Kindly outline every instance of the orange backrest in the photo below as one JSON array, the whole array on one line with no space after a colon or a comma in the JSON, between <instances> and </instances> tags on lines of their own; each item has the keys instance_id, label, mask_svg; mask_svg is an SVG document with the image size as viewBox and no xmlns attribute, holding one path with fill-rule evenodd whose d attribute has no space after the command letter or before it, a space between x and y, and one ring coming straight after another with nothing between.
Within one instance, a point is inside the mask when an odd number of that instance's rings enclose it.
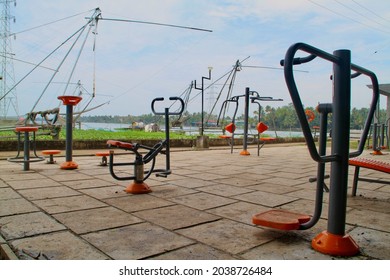
<instances>
[{"instance_id":1,"label":"orange backrest","mask_svg":"<svg viewBox=\"0 0 390 280\"><path fill-rule=\"evenodd\" d=\"M229 124L225 126L225 130L229 132L230 133L234 133L234 132L236 128L235 124L233 123L229 123Z\"/></svg>"},{"instance_id":2,"label":"orange backrest","mask_svg":"<svg viewBox=\"0 0 390 280\"><path fill-rule=\"evenodd\" d=\"M259 133L263 133L264 131L268 130L268 126L262 122L259 122L257 125L257 130Z\"/></svg>"}]
</instances>

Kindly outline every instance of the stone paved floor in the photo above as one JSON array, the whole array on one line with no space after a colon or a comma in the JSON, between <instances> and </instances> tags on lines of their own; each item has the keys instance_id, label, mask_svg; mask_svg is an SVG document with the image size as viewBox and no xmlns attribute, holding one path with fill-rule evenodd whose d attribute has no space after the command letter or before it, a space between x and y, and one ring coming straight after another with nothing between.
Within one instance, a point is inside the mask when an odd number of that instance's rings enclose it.
<instances>
[{"instance_id":1,"label":"stone paved floor","mask_svg":"<svg viewBox=\"0 0 390 280\"><path fill-rule=\"evenodd\" d=\"M173 174L165 178L151 176L147 181L153 192L141 195L131 195L123 191L129 181L118 181L112 178L107 167L98 166L100 159L94 156L94 151L74 151L74 159L79 165L78 170L60 170L58 164L49 165L44 162L32 163L29 171L23 171L22 165L0 159L0 242L3 256L13 252L20 259L171 259L205 259L216 260L239 259L297 259L339 259L311 249L311 239L327 228L328 193L324 194L323 212L320 221L310 230L285 232L252 225L251 215L273 208L280 208L310 214L314 208L315 183L309 183L308 179L316 175L317 164L310 158L305 144L264 146L258 158L255 150L250 148L251 156L241 156L238 149L232 155L229 149L222 149L175 151L171 152L171 167ZM346 230L360 246L360 254L347 259L390 259L390 185L359 182L358 196L350 197L353 171L351 167L349 179L347 218ZM389 174L362 169L361 176L390 179ZM115 156L116 161L134 161L133 155ZM128 175L129 167L116 168L121 175ZM164 157L159 154L157 166L164 164ZM390 161L390 155L385 154L378 159ZM56 157L59 163L65 161L64 156ZM367 150L363 156L372 157ZM3 159L9 155L2 153Z\"/></svg>"}]
</instances>

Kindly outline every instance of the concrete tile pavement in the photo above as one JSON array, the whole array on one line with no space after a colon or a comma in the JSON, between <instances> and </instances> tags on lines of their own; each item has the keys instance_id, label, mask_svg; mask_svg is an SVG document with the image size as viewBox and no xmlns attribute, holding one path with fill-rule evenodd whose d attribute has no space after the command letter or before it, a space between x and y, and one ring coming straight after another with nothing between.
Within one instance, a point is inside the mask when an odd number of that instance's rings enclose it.
<instances>
[{"instance_id":1,"label":"concrete tile pavement","mask_svg":"<svg viewBox=\"0 0 390 280\"><path fill-rule=\"evenodd\" d=\"M151 176L146 182L154 192L141 195L126 194L123 189L130 182L114 180L110 175L108 168L99 166L100 158L94 156L95 151L74 151L74 159L79 165L78 170L60 170L58 164L64 161L64 157L56 157L57 164L46 164L45 161L32 163L29 171L23 171L22 165L0 159L0 230L2 251L12 252L21 259L236 259L345 259L322 254L312 249L310 243L312 238L327 228L328 193L324 194L323 212L320 221L310 230L285 232L256 226L251 223L252 215L274 207L311 214L314 208L314 195L315 183L309 183L308 179L316 175L317 164L311 159L304 144L289 145L265 145L258 157L254 148L250 147L251 156L241 156L238 149L231 154L230 149L188 150L171 150L171 167L173 174L165 178ZM359 182L357 197L351 197L353 168L350 168L346 230L360 246L361 254L347 259L390 259L390 185L363 182ZM390 175L362 169L361 176L390 179ZM134 161L134 155L119 155L115 160ZM123 175L129 175L131 166L119 167ZM164 156L158 155L158 165L164 164ZM390 156L386 154L379 158L390 162ZM363 156L372 157L367 150ZM4 159L12 153L0 155Z\"/></svg>"}]
</instances>

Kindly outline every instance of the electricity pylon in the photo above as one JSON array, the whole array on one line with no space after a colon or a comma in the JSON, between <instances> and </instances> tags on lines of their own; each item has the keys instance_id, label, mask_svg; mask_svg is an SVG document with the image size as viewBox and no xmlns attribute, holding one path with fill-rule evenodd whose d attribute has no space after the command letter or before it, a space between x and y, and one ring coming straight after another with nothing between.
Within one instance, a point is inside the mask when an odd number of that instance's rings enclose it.
<instances>
[{"instance_id":1,"label":"electricity pylon","mask_svg":"<svg viewBox=\"0 0 390 280\"><path fill-rule=\"evenodd\" d=\"M1 9L0 22L0 60L1 64L0 75L0 119L6 119L10 112L11 106L16 116L19 116L16 90L14 89L15 80L13 62L12 56L14 55L12 52L11 36L10 29L11 21L15 22L15 17L11 15L10 8L11 10L11 2L16 6L16 0L0 0Z\"/></svg>"}]
</instances>

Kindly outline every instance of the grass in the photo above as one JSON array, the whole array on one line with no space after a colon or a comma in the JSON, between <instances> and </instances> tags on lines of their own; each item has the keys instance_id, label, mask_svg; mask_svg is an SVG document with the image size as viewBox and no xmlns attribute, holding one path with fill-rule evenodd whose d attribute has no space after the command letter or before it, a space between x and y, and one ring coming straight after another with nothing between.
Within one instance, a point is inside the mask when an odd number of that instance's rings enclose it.
<instances>
[{"instance_id":1,"label":"grass","mask_svg":"<svg viewBox=\"0 0 390 280\"><path fill-rule=\"evenodd\" d=\"M99 140L116 139L127 140L125 139L134 140L154 140L165 139L165 132L149 132L133 130L103 131L105 130L84 130L74 129L72 135L74 140ZM16 140L16 134L12 131L0 131L0 140ZM192 139L196 136L190 136L175 132L170 132L170 139ZM42 140L50 140L53 138L49 135L41 135L37 134L37 139ZM66 132L63 128L60 133L59 140L66 140Z\"/></svg>"}]
</instances>

